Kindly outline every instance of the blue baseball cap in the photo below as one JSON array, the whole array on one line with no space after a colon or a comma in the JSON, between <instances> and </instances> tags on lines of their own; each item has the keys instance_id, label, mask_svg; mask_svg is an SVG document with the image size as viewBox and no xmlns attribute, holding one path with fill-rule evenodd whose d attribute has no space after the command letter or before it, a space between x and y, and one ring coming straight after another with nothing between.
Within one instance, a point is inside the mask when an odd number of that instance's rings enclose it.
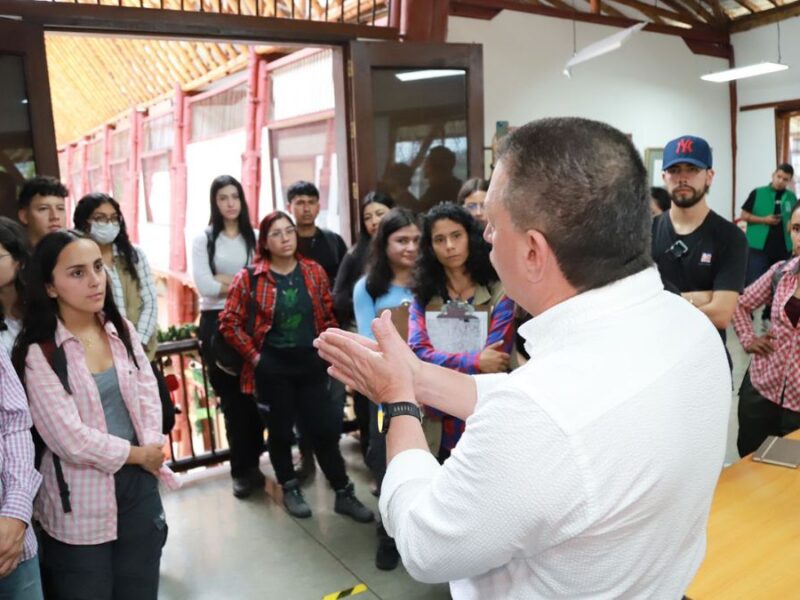
<instances>
[{"instance_id":1,"label":"blue baseball cap","mask_svg":"<svg viewBox=\"0 0 800 600\"><path fill-rule=\"evenodd\" d=\"M666 145L664 151L662 169L665 170L676 164L685 163L691 164L704 169L710 169L712 166L712 153L708 144L703 138L687 135L672 140Z\"/></svg>"}]
</instances>

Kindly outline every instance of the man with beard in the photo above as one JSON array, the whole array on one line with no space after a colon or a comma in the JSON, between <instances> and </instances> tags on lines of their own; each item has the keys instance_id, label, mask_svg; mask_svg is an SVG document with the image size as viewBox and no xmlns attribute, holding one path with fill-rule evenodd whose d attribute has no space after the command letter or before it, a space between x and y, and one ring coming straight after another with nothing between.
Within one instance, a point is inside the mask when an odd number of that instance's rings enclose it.
<instances>
[{"instance_id":1,"label":"man with beard","mask_svg":"<svg viewBox=\"0 0 800 600\"><path fill-rule=\"evenodd\" d=\"M683 136L669 142L665 147L662 178L673 203L670 210L657 217L653 223L652 256L659 269L663 283L667 289L678 293L707 316L725 339L725 330L730 323L740 294L744 287L747 258L747 242L744 234L739 228L710 209L707 203L707 194L714 177L711 148L704 139L693 136Z\"/></svg>"}]
</instances>

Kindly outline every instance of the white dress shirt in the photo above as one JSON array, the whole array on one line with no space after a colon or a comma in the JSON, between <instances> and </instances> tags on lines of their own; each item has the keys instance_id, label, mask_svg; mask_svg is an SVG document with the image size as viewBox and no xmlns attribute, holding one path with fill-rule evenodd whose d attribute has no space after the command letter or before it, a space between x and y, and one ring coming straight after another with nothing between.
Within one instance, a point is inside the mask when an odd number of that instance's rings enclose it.
<instances>
[{"instance_id":1,"label":"white dress shirt","mask_svg":"<svg viewBox=\"0 0 800 600\"><path fill-rule=\"evenodd\" d=\"M478 402L458 445L442 467L423 450L407 450L391 460L382 487L380 506L386 529L394 537L405 566L412 576L424 582L450 582L453 599L617 598L680 599L700 565L705 551L705 530L711 500L724 458L732 381L720 337L706 316L680 297L664 291L657 270L651 268L600 289L582 293L542 313L521 327L532 360L509 375L477 376Z\"/></svg>"}]
</instances>

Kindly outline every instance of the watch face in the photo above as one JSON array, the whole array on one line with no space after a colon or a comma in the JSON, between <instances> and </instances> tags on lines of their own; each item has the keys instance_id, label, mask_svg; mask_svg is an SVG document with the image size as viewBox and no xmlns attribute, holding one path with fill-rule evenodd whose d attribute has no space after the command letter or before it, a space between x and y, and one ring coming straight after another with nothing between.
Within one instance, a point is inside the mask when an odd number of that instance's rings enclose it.
<instances>
[{"instance_id":1,"label":"watch face","mask_svg":"<svg viewBox=\"0 0 800 600\"><path fill-rule=\"evenodd\" d=\"M388 429L388 424L390 419L385 414L384 409L382 404L378 406L377 420L378 430L381 434L385 434Z\"/></svg>"}]
</instances>

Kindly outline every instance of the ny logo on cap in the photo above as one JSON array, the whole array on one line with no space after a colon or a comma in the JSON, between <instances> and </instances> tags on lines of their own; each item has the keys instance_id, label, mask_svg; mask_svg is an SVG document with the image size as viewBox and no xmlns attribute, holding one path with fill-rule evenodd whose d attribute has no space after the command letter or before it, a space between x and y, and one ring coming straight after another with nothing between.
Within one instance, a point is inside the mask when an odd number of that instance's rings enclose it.
<instances>
[{"instance_id":1,"label":"ny logo on cap","mask_svg":"<svg viewBox=\"0 0 800 600\"><path fill-rule=\"evenodd\" d=\"M693 139L680 139L677 144L676 154L680 154L693 153Z\"/></svg>"}]
</instances>

